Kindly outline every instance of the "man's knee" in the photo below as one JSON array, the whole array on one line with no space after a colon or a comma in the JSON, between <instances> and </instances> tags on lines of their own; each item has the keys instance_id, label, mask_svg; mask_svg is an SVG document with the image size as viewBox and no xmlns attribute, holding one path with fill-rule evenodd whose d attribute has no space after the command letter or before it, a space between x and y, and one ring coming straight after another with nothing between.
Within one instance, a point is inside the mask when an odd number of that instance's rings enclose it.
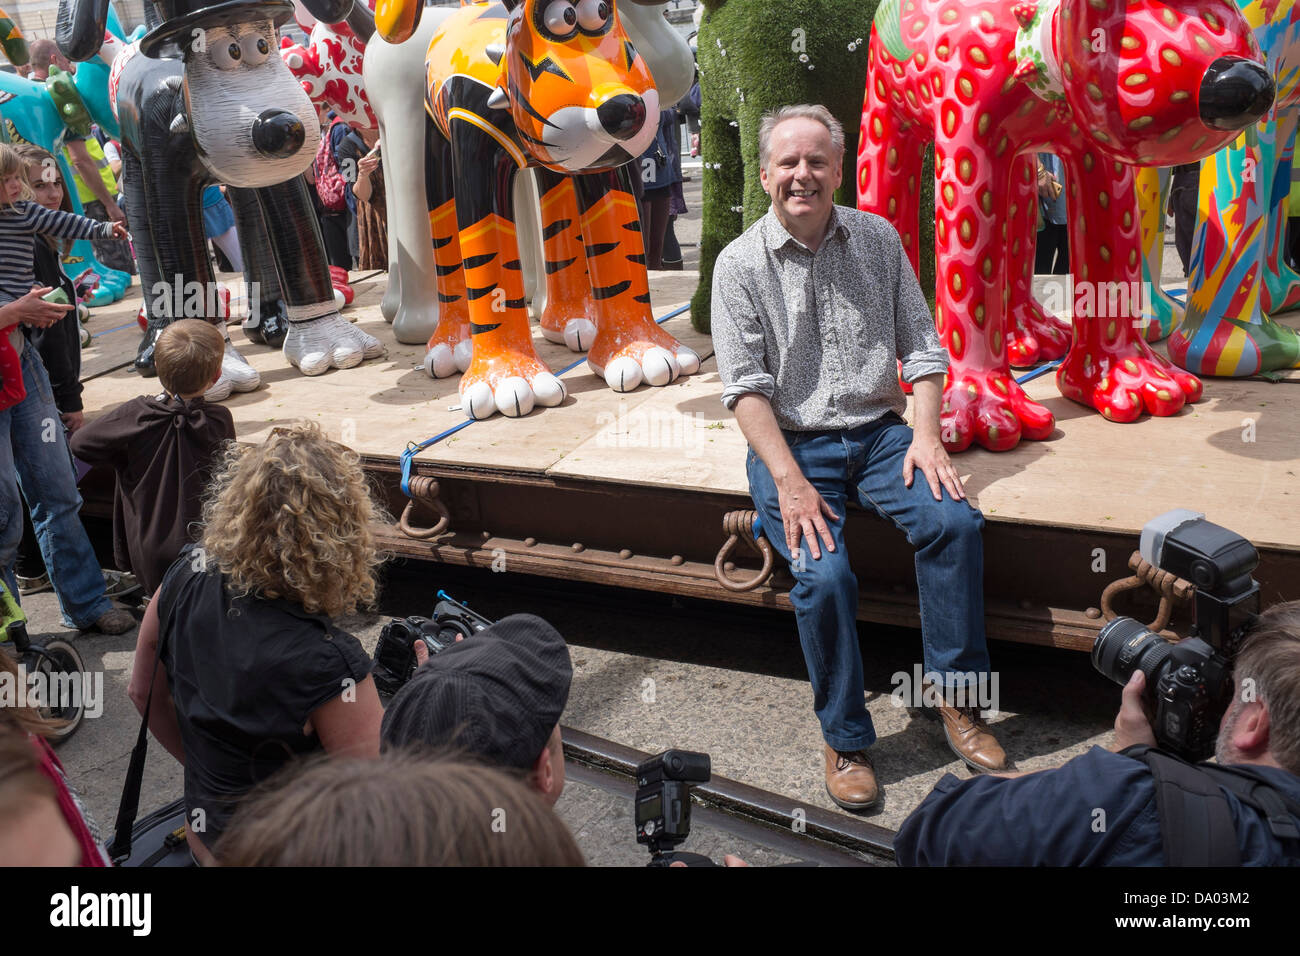
<instances>
[{"instance_id":1,"label":"man's knee","mask_svg":"<svg viewBox=\"0 0 1300 956\"><path fill-rule=\"evenodd\" d=\"M806 548L796 550L792 555L791 570L797 581L807 589L813 597L828 597L845 594L857 594L857 581L847 556L842 547L831 553L822 545L820 558L814 559Z\"/></svg>"},{"instance_id":2,"label":"man's knee","mask_svg":"<svg viewBox=\"0 0 1300 956\"><path fill-rule=\"evenodd\" d=\"M946 497L942 502L931 500L920 523L919 533L913 536L913 544L919 548L935 542L951 545L972 544L980 540L984 526L983 514L967 503L953 500Z\"/></svg>"}]
</instances>

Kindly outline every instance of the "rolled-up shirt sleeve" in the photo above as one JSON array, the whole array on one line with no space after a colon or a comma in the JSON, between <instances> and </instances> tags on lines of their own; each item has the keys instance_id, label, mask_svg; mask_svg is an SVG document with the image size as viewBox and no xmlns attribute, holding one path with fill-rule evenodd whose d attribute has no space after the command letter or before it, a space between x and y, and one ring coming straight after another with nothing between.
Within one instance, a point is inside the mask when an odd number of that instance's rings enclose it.
<instances>
[{"instance_id":1,"label":"rolled-up shirt sleeve","mask_svg":"<svg viewBox=\"0 0 1300 956\"><path fill-rule=\"evenodd\" d=\"M925 376L947 372L949 356L938 338L934 320L913 269L900 241L894 239L897 261L895 307L895 330L896 354L901 364L901 379L910 385Z\"/></svg>"},{"instance_id":2,"label":"rolled-up shirt sleeve","mask_svg":"<svg viewBox=\"0 0 1300 956\"><path fill-rule=\"evenodd\" d=\"M724 386L721 400L728 409L733 409L740 396L747 393L758 393L771 400L775 389L775 380L768 368L763 328L752 298L732 257L725 250L716 260L713 278L711 312L713 345L721 380Z\"/></svg>"}]
</instances>

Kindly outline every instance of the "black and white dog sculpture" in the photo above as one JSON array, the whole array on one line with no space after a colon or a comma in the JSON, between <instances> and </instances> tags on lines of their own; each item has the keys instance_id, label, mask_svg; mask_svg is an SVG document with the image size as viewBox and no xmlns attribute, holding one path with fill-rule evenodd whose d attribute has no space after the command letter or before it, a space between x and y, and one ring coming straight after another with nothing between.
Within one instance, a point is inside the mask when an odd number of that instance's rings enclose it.
<instances>
[{"instance_id":1,"label":"black and white dog sculpture","mask_svg":"<svg viewBox=\"0 0 1300 956\"><path fill-rule=\"evenodd\" d=\"M245 327L250 337L274 345L282 339L285 357L308 376L355 365L384 353L384 345L338 315L319 228L302 173L312 164L320 134L316 111L277 53L276 27L290 17L294 7L286 0L242 0L201 7L203 0L151 0L145 3L147 34L116 59L109 89L121 126L127 211L144 289L148 326L134 365L145 374L153 374L153 348L159 331L175 318L191 312L189 290L215 288L202 225L201 192L209 182L227 183L246 260L250 318ZM108 0L61 0L56 41L65 54L76 61L93 56L103 38ZM228 343L222 378L209 398L258 387L259 376ZM211 295L203 295L199 316L220 323ZM327 17L335 0L315 0Z\"/></svg>"}]
</instances>

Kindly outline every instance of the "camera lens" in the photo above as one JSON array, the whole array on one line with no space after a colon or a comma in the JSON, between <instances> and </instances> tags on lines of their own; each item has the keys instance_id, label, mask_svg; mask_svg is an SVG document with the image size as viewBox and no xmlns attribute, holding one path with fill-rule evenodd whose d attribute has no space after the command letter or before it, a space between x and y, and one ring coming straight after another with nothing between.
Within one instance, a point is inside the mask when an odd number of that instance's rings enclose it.
<instances>
[{"instance_id":1,"label":"camera lens","mask_svg":"<svg viewBox=\"0 0 1300 956\"><path fill-rule=\"evenodd\" d=\"M1126 685L1134 670L1142 670L1146 678L1147 687L1153 689L1169 657L1173 645L1132 618L1118 617L1102 628L1094 644L1091 654L1092 663L1097 671L1121 686Z\"/></svg>"}]
</instances>

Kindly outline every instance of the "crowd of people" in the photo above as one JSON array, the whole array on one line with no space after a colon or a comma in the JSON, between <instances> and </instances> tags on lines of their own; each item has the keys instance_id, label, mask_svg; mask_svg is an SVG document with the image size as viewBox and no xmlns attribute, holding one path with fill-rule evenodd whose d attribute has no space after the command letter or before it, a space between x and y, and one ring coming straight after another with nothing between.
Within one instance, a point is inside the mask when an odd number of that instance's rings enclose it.
<instances>
[{"instance_id":1,"label":"crowd of people","mask_svg":"<svg viewBox=\"0 0 1300 956\"><path fill-rule=\"evenodd\" d=\"M386 211L377 129L356 129L324 107L320 108L323 146L307 175L326 244L330 264L345 271L387 269ZM68 187L74 190L86 217L105 222L125 222L121 146L95 123L89 135L65 134L63 155L75 175ZM206 188L201 199L206 238L213 243L212 252L221 272L243 272L243 265L234 216L223 185L213 184ZM68 60L50 39L35 39L29 46L29 62L15 69L18 74L39 82L47 79L52 68L75 74L77 65ZM106 267L136 275L137 270L130 244L122 238L91 237L96 257ZM316 188L319 177L339 176L338 190L323 197Z\"/></svg>"},{"instance_id":2,"label":"crowd of people","mask_svg":"<svg viewBox=\"0 0 1300 956\"><path fill-rule=\"evenodd\" d=\"M114 634L133 626L129 613L112 605L110 597L133 591L142 581L115 569L102 569L80 524L76 474L67 446L85 423L80 384L81 349L90 338L78 320L77 306L92 294L98 281L91 269L69 278L62 265L72 240L89 239L100 264L133 274L137 271L125 224L120 146L94 125L89 136L66 135L62 157L73 178L65 183L60 160L40 147L26 143L0 146L0 331L0 427L8 432L0 494L0 566L6 586L17 595L53 589L60 600L65 625ZM323 148L306 179L311 183L336 285L346 285L349 269L387 267L383 178L375 130L356 131L322 110ZM204 227L218 271L244 271L234 212L222 184L206 187L201 202ZM29 44L30 61L18 71L36 81L45 80L53 69L73 73L76 68L49 39L38 39ZM77 456L89 464L110 451L84 440ZM161 401L184 407L191 399L166 386ZM74 193L85 215L73 215ZM322 185L326 178L337 188L333 194ZM51 420L62 425L50 435Z\"/></svg>"}]
</instances>

